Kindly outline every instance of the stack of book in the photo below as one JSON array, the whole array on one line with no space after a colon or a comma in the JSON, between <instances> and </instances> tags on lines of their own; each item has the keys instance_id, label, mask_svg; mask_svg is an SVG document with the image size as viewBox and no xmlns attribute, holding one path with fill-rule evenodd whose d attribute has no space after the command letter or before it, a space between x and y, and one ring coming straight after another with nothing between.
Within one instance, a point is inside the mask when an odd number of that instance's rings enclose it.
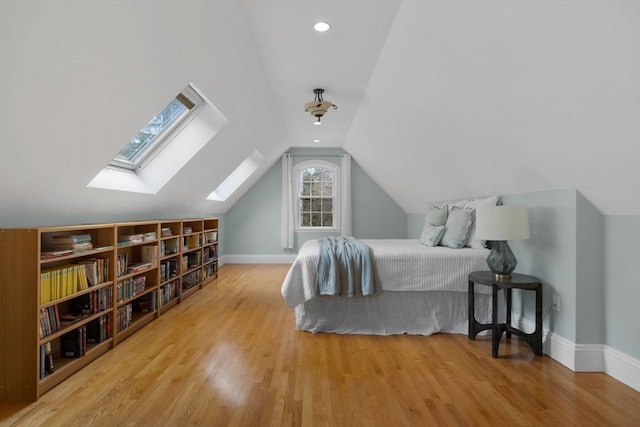
<instances>
[{"instance_id":1,"label":"stack of book","mask_svg":"<svg viewBox=\"0 0 640 427\"><path fill-rule=\"evenodd\" d=\"M144 234L134 234L130 235L125 235L119 236L118 241L118 246L126 246L131 244L142 243L144 240Z\"/></svg>"},{"instance_id":2,"label":"stack of book","mask_svg":"<svg viewBox=\"0 0 640 427\"><path fill-rule=\"evenodd\" d=\"M83 319L83 318L87 316L81 312L77 311L75 312L65 313L60 315L60 324L63 326L67 326L75 323Z\"/></svg>"},{"instance_id":3,"label":"stack of book","mask_svg":"<svg viewBox=\"0 0 640 427\"><path fill-rule=\"evenodd\" d=\"M152 241L157 239L157 233L155 232L145 232L143 235L143 241L148 242L148 241Z\"/></svg>"},{"instance_id":4,"label":"stack of book","mask_svg":"<svg viewBox=\"0 0 640 427\"><path fill-rule=\"evenodd\" d=\"M71 250L74 252L80 252L92 249L93 247L90 234L78 234L76 235L68 235L52 236L51 251L48 252L53 252L63 250Z\"/></svg>"},{"instance_id":5,"label":"stack of book","mask_svg":"<svg viewBox=\"0 0 640 427\"><path fill-rule=\"evenodd\" d=\"M127 274L134 274L139 273L152 267L152 264L149 262L140 262L142 263L137 263L132 265L128 267L127 272Z\"/></svg>"}]
</instances>

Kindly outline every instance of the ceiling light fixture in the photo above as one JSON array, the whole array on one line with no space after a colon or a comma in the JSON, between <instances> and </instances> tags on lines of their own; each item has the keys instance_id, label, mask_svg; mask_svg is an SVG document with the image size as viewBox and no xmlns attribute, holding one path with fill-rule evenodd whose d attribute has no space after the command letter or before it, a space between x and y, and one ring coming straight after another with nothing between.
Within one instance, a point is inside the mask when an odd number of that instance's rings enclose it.
<instances>
[{"instance_id":1,"label":"ceiling light fixture","mask_svg":"<svg viewBox=\"0 0 640 427\"><path fill-rule=\"evenodd\" d=\"M328 101L325 101L323 98L324 89L314 89L315 97L314 101L309 102L304 104L305 112L308 112L317 119L314 123L314 125L321 125L321 117L327 112L329 108L337 109L338 107L334 104Z\"/></svg>"},{"instance_id":2,"label":"ceiling light fixture","mask_svg":"<svg viewBox=\"0 0 640 427\"><path fill-rule=\"evenodd\" d=\"M324 22L318 22L314 25L314 29L318 32L324 32L328 31L331 27L328 23Z\"/></svg>"}]
</instances>

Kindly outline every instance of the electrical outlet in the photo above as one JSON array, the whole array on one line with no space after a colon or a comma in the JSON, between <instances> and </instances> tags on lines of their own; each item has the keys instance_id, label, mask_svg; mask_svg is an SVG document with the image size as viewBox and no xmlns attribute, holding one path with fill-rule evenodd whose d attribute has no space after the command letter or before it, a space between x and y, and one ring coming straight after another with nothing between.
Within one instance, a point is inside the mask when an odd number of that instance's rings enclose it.
<instances>
[{"instance_id":1,"label":"electrical outlet","mask_svg":"<svg viewBox=\"0 0 640 427\"><path fill-rule=\"evenodd\" d=\"M553 302L552 306L553 310L559 312L560 310L560 296L556 294L554 294L553 297Z\"/></svg>"}]
</instances>

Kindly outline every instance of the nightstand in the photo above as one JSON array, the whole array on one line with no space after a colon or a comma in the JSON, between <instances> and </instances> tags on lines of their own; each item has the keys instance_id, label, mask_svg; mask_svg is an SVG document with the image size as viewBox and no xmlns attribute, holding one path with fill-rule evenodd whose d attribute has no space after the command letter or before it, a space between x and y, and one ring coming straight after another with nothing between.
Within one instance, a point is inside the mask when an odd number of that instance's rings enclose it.
<instances>
[{"instance_id":1,"label":"nightstand","mask_svg":"<svg viewBox=\"0 0 640 427\"><path fill-rule=\"evenodd\" d=\"M498 357L498 349L502 333L506 331L506 337L510 338L512 333L521 337L531 346L535 355L542 356L542 284L537 277L512 272L510 279L496 279L491 271L479 271L470 273L468 278L469 282L468 295L468 318L469 323L468 338L474 340L479 332L489 329L492 329L492 357ZM521 289L535 292L535 332L527 333L516 328L511 325L511 313L512 289ZM492 287L492 323L482 324L475 320L475 284L483 285ZM498 323L498 293L502 289L506 294L506 318L505 323Z\"/></svg>"}]
</instances>

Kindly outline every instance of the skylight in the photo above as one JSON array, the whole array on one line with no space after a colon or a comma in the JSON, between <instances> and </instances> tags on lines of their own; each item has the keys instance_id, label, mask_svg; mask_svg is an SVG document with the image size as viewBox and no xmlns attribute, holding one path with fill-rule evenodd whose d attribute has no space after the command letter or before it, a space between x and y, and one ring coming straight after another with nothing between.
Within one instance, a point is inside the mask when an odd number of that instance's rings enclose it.
<instances>
[{"instance_id":1,"label":"skylight","mask_svg":"<svg viewBox=\"0 0 640 427\"><path fill-rule=\"evenodd\" d=\"M159 113L148 122L122 149L110 162L110 166L119 167L134 170L140 167L168 142L172 139L184 124L194 115L198 107L202 104L203 100L191 86L188 86L180 93Z\"/></svg>"},{"instance_id":2,"label":"skylight","mask_svg":"<svg viewBox=\"0 0 640 427\"><path fill-rule=\"evenodd\" d=\"M265 160L261 153L254 149L252 153L207 197L207 200L220 201L225 201L229 197L255 172Z\"/></svg>"},{"instance_id":3,"label":"skylight","mask_svg":"<svg viewBox=\"0 0 640 427\"><path fill-rule=\"evenodd\" d=\"M155 194L201 149L228 123L227 118L191 83L179 94L137 134L125 145L115 158L96 175L87 186L97 188L151 194Z\"/></svg>"}]
</instances>

